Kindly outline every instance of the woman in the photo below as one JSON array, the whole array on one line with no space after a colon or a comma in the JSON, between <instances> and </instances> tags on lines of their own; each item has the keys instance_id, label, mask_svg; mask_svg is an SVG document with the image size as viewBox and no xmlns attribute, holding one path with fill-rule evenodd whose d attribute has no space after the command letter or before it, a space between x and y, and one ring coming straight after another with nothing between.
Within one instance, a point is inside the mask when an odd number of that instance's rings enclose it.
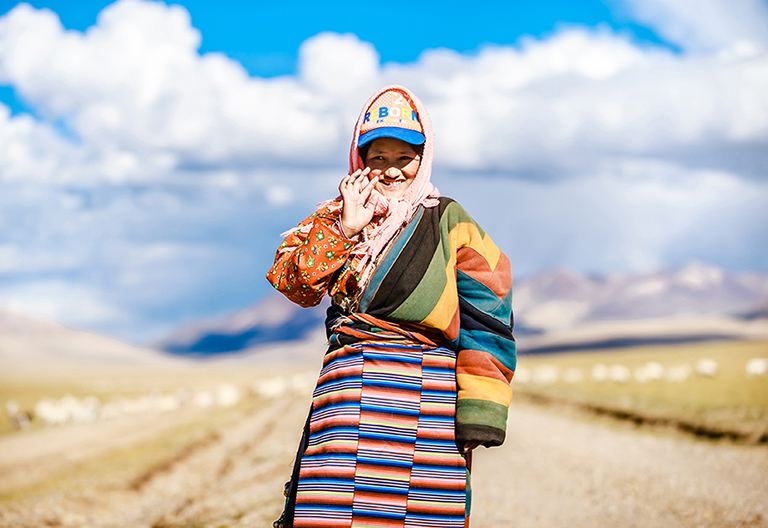
<instances>
[{"instance_id":1,"label":"woman","mask_svg":"<svg viewBox=\"0 0 768 528\"><path fill-rule=\"evenodd\" d=\"M463 527L469 512L469 485L466 457L477 445L496 446L503 442L516 358L512 328L510 263L507 258L458 203L442 196L430 182L434 139L429 118L421 102L403 86L388 86L370 97L358 119L350 152L350 174L340 182L340 197L324 203L285 237L267 277L276 289L301 306L315 306L326 293L333 299L326 322L330 345L314 392L312 406L294 470L283 525L299 527Z\"/></svg>"}]
</instances>

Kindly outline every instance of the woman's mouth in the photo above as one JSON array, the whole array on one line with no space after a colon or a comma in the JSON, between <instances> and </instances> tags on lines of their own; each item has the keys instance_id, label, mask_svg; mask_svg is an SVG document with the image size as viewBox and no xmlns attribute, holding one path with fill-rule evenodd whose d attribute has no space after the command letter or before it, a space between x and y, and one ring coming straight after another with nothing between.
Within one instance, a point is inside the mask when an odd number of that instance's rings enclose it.
<instances>
[{"instance_id":1,"label":"woman's mouth","mask_svg":"<svg viewBox=\"0 0 768 528\"><path fill-rule=\"evenodd\" d=\"M380 180L379 183L385 188L390 190L394 190L397 189L402 186L402 184L406 182L403 180Z\"/></svg>"}]
</instances>

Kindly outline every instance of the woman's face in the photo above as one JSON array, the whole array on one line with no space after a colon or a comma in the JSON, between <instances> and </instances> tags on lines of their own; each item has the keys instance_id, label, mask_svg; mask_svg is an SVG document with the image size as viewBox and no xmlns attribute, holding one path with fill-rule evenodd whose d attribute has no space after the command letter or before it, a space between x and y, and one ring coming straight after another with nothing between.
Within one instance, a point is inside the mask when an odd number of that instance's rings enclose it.
<instances>
[{"instance_id":1,"label":"woman's face","mask_svg":"<svg viewBox=\"0 0 768 528\"><path fill-rule=\"evenodd\" d=\"M387 198L399 198L403 196L417 174L421 159L419 155L410 144L394 138L380 138L373 140L366 155L365 165L371 168L371 177L379 175L379 180L376 185L375 189Z\"/></svg>"}]
</instances>

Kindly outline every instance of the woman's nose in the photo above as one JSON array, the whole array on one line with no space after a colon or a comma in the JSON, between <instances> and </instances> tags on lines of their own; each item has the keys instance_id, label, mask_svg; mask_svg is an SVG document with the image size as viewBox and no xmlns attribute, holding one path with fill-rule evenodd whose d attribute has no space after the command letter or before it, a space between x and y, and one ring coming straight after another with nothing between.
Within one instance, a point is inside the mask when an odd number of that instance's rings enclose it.
<instances>
[{"instance_id":1,"label":"woman's nose","mask_svg":"<svg viewBox=\"0 0 768 528\"><path fill-rule=\"evenodd\" d=\"M393 178L393 177L397 177L399 176L401 172L398 168L394 167L390 167L383 173L387 176Z\"/></svg>"}]
</instances>

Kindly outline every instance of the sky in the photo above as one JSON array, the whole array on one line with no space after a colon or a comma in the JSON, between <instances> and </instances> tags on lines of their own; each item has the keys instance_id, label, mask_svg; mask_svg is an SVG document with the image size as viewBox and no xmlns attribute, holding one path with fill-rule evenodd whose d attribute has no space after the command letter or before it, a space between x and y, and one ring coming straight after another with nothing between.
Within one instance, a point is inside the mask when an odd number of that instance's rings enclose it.
<instances>
[{"instance_id":1,"label":"sky","mask_svg":"<svg viewBox=\"0 0 768 528\"><path fill-rule=\"evenodd\" d=\"M455 2L420 2L405 6L355 2L251 2L232 0L167 3L143 0L0 2L0 307L147 344L185 323L235 313L272 293L264 277L283 232L308 215L320 201L334 196L345 172L354 119L371 92L392 82L408 86L422 99L434 123L436 148L433 181L443 194L458 199L509 256L517 279L554 268L600 274L649 272L702 262L736 272L768 270L768 0L542 0L535 2L485 2L480 10Z\"/></svg>"}]
</instances>

